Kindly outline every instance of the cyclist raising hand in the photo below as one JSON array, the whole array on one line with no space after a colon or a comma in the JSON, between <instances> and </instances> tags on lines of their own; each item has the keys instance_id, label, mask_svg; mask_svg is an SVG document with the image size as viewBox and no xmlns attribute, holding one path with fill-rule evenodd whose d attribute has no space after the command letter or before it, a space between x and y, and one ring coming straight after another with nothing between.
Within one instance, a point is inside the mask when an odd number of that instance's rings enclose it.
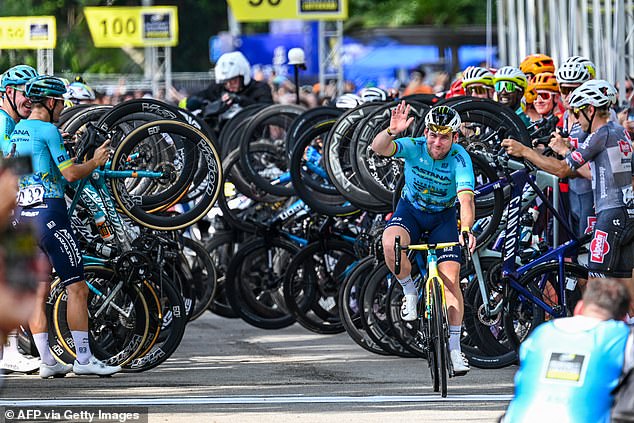
<instances>
[{"instance_id":1,"label":"cyclist raising hand","mask_svg":"<svg viewBox=\"0 0 634 423\"><path fill-rule=\"evenodd\" d=\"M404 246L417 242L424 233L429 233L428 243L458 242L456 197L460 203L461 232L468 232L470 250L475 251L475 238L471 233L475 212L473 196L474 178L471 159L465 149L457 144L461 122L460 115L453 109L446 106L436 106L429 111L425 118L424 136L397 138L397 134L402 133L412 124L413 118L409 116L410 106L402 102L393 110L389 127L374 138L371 148L379 155L403 158L405 183L398 205L383 234L383 245L386 264L394 274L394 239L399 235ZM461 251L459 245L438 251L438 269L445 285L450 329L449 345L451 358L456 375L465 374L470 368L461 353L460 344L461 327L464 310L463 299L459 283ZM409 321L417 319L417 290L411 276L411 263L403 252L401 270L396 276L404 291L403 319Z\"/></svg>"}]
</instances>

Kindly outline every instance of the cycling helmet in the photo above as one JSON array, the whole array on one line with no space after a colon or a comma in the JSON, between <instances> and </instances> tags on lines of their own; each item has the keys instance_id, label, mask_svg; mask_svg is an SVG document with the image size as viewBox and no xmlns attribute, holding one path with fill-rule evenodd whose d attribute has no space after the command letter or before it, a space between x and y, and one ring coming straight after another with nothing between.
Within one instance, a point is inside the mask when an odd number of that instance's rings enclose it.
<instances>
[{"instance_id":1,"label":"cycling helmet","mask_svg":"<svg viewBox=\"0 0 634 423\"><path fill-rule=\"evenodd\" d=\"M556 77L559 84L580 84L585 82L591 79L592 77L587 67L581 63L573 62L566 62L557 69L556 73Z\"/></svg>"},{"instance_id":2,"label":"cycling helmet","mask_svg":"<svg viewBox=\"0 0 634 423\"><path fill-rule=\"evenodd\" d=\"M23 85L27 83L31 79L38 76L38 74L36 70L30 66L26 65L17 65L7 70L2 76L1 85L4 92L7 86Z\"/></svg>"},{"instance_id":3,"label":"cycling helmet","mask_svg":"<svg viewBox=\"0 0 634 423\"><path fill-rule=\"evenodd\" d=\"M479 84L483 84L489 86L493 86L493 75L488 69L480 67L474 66L469 66L463 71L462 76L462 87L464 88L469 85L478 83Z\"/></svg>"},{"instance_id":4,"label":"cycling helmet","mask_svg":"<svg viewBox=\"0 0 634 423\"><path fill-rule=\"evenodd\" d=\"M355 108L363 103L363 99L359 96L355 94L351 93L344 93L336 99L335 104L337 108L347 109L351 109Z\"/></svg>"},{"instance_id":5,"label":"cycling helmet","mask_svg":"<svg viewBox=\"0 0 634 423\"><path fill-rule=\"evenodd\" d=\"M463 96L466 94L464 89L462 85L462 79L458 78L451 84L450 88L445 97L450 98L458 96Z\"/></svg>"},{"instance_id":6,"label":"cycling helmet","mask_svg":"<svg viewBox=\"0 0 634 423\"><path fill-rule=\"evenodd\" d=\"M95 100L95 94L92 88L84 83L80 82L72 82L68 87L66 94L64 94L64 98L78 103L81 101L91 100Z\"/></svg>"},{"instance_id":7,"label":"cycling helmet","mask_svg":"<svg viewBox=\"0 0 634 423\"><path fill-rule=\"evenodd\" d=\"M557 80L555 76L552 72L541 72L543 73L536 74L532 82L532 84L536 91L545 90L555 92L559 92L559 88Z\"/></svg>"},{"instance_id":8,"label":"cycling helmet","mask_svg":"<svg viewBox=\"0 0 634 423\"><path fill-rule=\"evenodd\" d=\"M35 102L42 101L46 98L64 99L63 96L66 92L66 88L63 81L59 78L48 75L42 75L30 80L25 87L25 95Z\"/></svg>"},{"instance_id":9,"label":"cycling helmet","mask_svg":"<svg viewBox=\"0 0 634 423\"><path fill-rule=\"evenodd\" d=\"M456 132L460 129L461 123L461 119L458 113L452 107L440 105L441 106L436 106L429 110L425 117L425 127L431 131L443 134L451 132Z\"/></svg>"},{"instance_id":10,"label":"cycling helmet","mask_svg":"<svg viewBox=\"0 0 634 423\"><path fill-rule=\"evenodd\" d=\"M552 58L546 55L542 54L531 54L522 61L520 65L520 70L525 74L529 74L536 75L540 73L547 72L554 72L555 68L554 63Z\"/></svg>"},{"instance_id":11,"label":"cycling helmet","mask_svg":"<svg viewBox=\"0 0 634 423\"><path fill-rule=\"evenodd\" d=\"M567 59L566 59L565 63L579 63L586 67L589 73L592 78L596 78L596 67L592 61L591 62L588 58L581 56L572 56Z\"/></svg>"},{"instance_id":12,"label":"cycling helmet","mask_svg":"<svg viewBox=\"0 0 634 423\"><path fill-rule=\"evenodd\" d=\"M383 102L387 100L388 94L385 90L377 87L367 87L360 90L359 95L363 102Z\"/></svg>"},{"instance_id":13,"label":"cycling helmet","mask_svg":"<svg viewBox=\"0 0 634 423\"><path fill-rule=\"evenodd\" d=\"M534 84L529 84L527 88L524 93L524 98L525 104L532 104L536 99L538 94L536 88Z\"/></svg>"},{"instance_id":14,"label":"cycling helmet","mask_svg":"<svg viewBox=\"0 0 634 423\"><path fill-rule=\"evenodd\" d=\"M573 91L569 100L569 108L581 108L590 105L600 108L608 107L611 103L611 99L603 91L597 84L591 81L587 81Z\"/></svg>"},{"instance_id":15,"label":"cycling helmet","mask_svg":"<svg viewBox=\"0 0 634 423\"><path fill-rule=\"evenodd\" d=\"M588 87L596 87L607 96L611 103L613 105L617 103L617 97L618 93L615 87L611 84L605 80L595 79L597 80L591 80L586 83Z\"/></svg>"},{"instance_id":16,"label":"cycling helmet","mask_svg":"<svg viewBox=\"0 0 634 423\"><path fill-rule=\"evenodd\" d=\"M216 83L221 84L228 80L238 76L242 76L244 85L248 85L251 80L251 67L245 56L239 51L226 53L221 56L216 63L215 70L214 68Z\"/></svg>"},{"instance_id":17,"label":"cycling helmet","mask_svg":"<svg viewBox=\"0 0 634 423\"><path fill-rule=\"evenodd\" d=\"M511 66L504 66L498 70L494 76L494 82L503 81L509 81L513 82L525 91L528 85L528 81L525 74L519 69L515 67Z\"/></svg>"}]
</instances>

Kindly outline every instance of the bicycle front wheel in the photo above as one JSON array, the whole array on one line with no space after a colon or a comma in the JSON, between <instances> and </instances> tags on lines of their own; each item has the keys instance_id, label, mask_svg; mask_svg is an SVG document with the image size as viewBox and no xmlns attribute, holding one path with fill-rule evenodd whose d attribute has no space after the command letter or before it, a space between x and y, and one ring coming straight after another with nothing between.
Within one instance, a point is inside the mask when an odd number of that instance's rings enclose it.
<instances>
[{"instance_id":1,"label":"bicycle front wheel","mask_svg":"<svg viewBox=\"0 0 634 423\"><path fill-rule=\"evenodd\" d=\"M428 319L430 327L430 331L434 352L436 358L435 365L441 396L446 398L447 394L447 385L449 364L448 360L449 356L448 351L448 333L447 318L444 305L442 301L441 282L437 278L433 278L430 282L431 286L431 308L432 312ZM434 381L434 388L438 382Z\"/></svg>"}]
</instances>

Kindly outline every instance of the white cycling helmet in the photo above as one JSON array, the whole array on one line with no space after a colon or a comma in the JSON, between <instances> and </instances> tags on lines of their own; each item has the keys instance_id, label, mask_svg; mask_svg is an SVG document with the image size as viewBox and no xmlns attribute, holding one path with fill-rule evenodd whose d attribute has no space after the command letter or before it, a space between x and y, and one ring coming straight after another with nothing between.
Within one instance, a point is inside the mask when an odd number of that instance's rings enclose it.
<instances>
[{"instance_id":1,"label":"white cycling helmet","mask_svg":"<svg viewBox=\"0 0 634 423\"><path fill-rule=\"evenodd\" d=\"M228 80L238 76L242 76L244 85L248 85L251 80L251 67L247 59L241 52L237 51L223 54L218 60L214 69L215 75L216 83L221 84Z\"/></svg>"},{"instance_id":2,"label":"white cycling helmet","mask_svg":"<svg viewBox=\"0 0 634 423\"><path fill-rule=\"evenodd\" d=\"M494 76L488 69L481 67L473 66L469 66L463 71L462 76L462 87L465 88L469 85L474 84L481 84L489 86L494 86L493 80Z\"/></svg>"},{"instance_id":3,"label":"white cycling helmet","mask_svg":"<svg viewBox=\"0 0 634 423\"><path fill-rule=\"evenodd\" d=\"M363 102L383 102L387 100L388 95L386 91L380 88L376 87L367 87L359 91L359 95Z\"/></svg>"},{"instance_id":4,"label":"white cycling helmet","mask_svg":"<svg viewBox=\"0 0 634 423\"><path fill-rule=\"evenodd\" d=\"M83 83L79 82L74 82L68 85L66 94L64 94L64 99L70 100L74 103L78 103L82 101L89 101L95 99L95 94L93 89L87 85Z\"/></svg>"},{"instance_id":5,"label":"white cycling helmet","mask_svg":"<svg viewBox=\"0 0 634 423\"><path fill-rule=\"evenodd\" d=\"M596 78L596 67L594 63L587 58L582 56L572 56L568 58L567 58L565 62L563 63L579 63L586 67L588 71L592 78Z\"/></svg>"},{"instance_id":6,"label":"white cycling helmet","mask_svg":"<svg viewBox=\"0 0 634 423\"><path fill-rule=\"evenodd\" d=\"M460 115L452 107L441 105L440 106L436 106L429 110L425 117L425 127L434 132L443 133L447 133L447 127L452 132L456 132L460 129L461 123Z\"/></svg>"},{"instance_id":7,"label":"white cycling helmet","mask_svg":"<svg viewBox=\"0 0 634 423\"><path fill-rule=\"evenodd\" d=\"M587 82L587 87L596 87L607 96L613 106L617 103L617 95L618 93L615 87L607 81L599 79L595 79Z\"/></svg>"},{"instance_id":8,"label":"white cycling helmet","mask_svg":"<svg viewBox=\"0 0 634 423\"><path fill-rule=\"evenodd\" d=\"M602 108L608 107L612 102L608 95L604 92L602 88L592 81L587 81L573 91L569 100L569 107L572 108L582 108L580 107L591 105L595 107Z\"/></svg>"},{"instance_id":9,"label":"white cycling helmet","mask_svg":"<svg viewBox=\"0 0 634 423\"><path fill-rule=\"evenodd\" d=\"M571 61L573 62L566 62L559 67L556 71L556 78L559 84L581 84L585 82L590 80L592 77L588 69L584 64L577 62Z\"/></svg>"},{"instance_id":10,"label":"white cycling helmet","mask_svg":"<svg viewBox=\"0 0 634 423\"><path fill-rule=\"evenodd\" d=\"M518 68L511 66L505 66L497 70L493 78L495 83L499 81L509 81L513 82L524 90L528 87L528 81L526 75Z\"/></svg>"},{"instance_id":11,"label":"white cycling helmet","mask_svg":"<svg viewBox=\"0 0 634 423\"><path fill-rule=\"evenodd\" d=\"M355 94L351 93L344 93L336 99L335 104L337 108L347 109L351 109L355 108L363 103L363 99L359 96Z\"/></svg>"}]
</instances>

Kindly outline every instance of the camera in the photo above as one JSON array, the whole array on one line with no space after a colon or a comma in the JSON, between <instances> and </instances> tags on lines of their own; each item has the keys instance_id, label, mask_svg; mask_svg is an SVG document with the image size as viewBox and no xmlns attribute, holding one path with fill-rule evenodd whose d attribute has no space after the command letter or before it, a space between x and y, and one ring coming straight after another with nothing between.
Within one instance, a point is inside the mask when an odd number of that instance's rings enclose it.
<instances>
[{"instance_id":1,"label":"camera","mask_svg":"<svg viewBox=\"0 0 634 423\"><path fill-rule=\"evenodd\" d=\"M18 176L22 176L32 174L33 170L32 161L30 156L21 156L17 157L0 158L0 171L8 169Z\"/></svg>"}]
</instances>

